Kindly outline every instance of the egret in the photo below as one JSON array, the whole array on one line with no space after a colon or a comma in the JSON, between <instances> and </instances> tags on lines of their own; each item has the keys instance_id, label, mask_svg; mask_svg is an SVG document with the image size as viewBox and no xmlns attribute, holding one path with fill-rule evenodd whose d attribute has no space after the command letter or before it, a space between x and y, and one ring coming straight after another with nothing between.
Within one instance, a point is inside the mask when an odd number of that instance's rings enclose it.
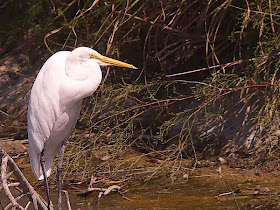
<instances>
[{"instance_id":1,"label":"egret","mask_svg":"<svg viewBox=\"0 0 280 210\"><path fill-rule=\"evenodd\" d=\"M79 47L71 51L60 51L51 56L45 63L38 74L32 88L28 106L27 120L28 124L29 154L32 172L39 181L44 179L48 202L48 209L52 208L47 178L50 176L54 158L59 152L59 158L57 168L58 200L58 208L61 208L61 184L62 162L66 142L69 137L71 132L75 125L81 109L82 100L95 92L102 80L101 66L110 66L110 65L134 69L138 69L134 66L102 55L96 51L87 47Z\"/></svg>"}]
</instances>

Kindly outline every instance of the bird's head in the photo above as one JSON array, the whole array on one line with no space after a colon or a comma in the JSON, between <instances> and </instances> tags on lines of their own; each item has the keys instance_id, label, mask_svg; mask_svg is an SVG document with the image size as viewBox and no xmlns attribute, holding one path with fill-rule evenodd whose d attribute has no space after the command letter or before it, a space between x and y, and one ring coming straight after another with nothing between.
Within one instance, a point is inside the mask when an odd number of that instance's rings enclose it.
<instances>
[{"instance_id":1,"label":"bird's head","mask_svg":"<svg viewBox=\"0 0 280 210\"><path fill-rule=\"evenodd\" d=\"M71 57L72 57L82 62L83 61L93 60L99 64L99 66L117 66L126 68L137 69L136 67L130 64L120 61L107 57L102 55L96 51L90 48L86 47L81 47L74 49L71 53Z\"/></svg>"}]
</instances>

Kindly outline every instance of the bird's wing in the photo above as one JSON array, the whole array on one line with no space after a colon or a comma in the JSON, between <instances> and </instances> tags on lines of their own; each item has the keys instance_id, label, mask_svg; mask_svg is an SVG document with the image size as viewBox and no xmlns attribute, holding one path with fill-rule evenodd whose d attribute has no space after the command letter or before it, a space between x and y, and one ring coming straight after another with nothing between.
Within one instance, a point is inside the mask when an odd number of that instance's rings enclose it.
<instances>
[{"instance_id":1,"label":"bird's wing","mask_svg":"<svg viewBox=\"0 0 280 210\"><path fill-rule=\"evenodd\" d=\"M42 151L44 144L49 138L54 125L57 119L60 114L59 99L59 78L54 69L50 68L50 64L53 59L51 58L57 54L55 54L47 61L41 69L34 83L32 88L28 106L28 112L27 116L28 122L28 132L29 142L31 145L32 149L38 152ZM59 65L57 68L61 68Z\"/></svg>"},{"instance_id":2,"label":"bird's wing","mask_svg":"<svg viewBox=\"0 0 280 210\"><path fill-rule=\"evenodd\" d=\"M68 139L70 135L72 130L75 126L77 120L81 109L82 101L80 101L72 106L71 109L67 110L67 112L62 113L58 118L51 132L51 136L45 144L44 149L44 154L46 159L46 163L45 166L47 171L51 169L53 161L55 155L59 153L62 143Z\"/></svg>"},{"instance_id":3,"label":"bird's wing","mask_svg":"<svg viewBox=\"0 0 280 210\"><path fill-rule=\"evenodd\" d=\"M28 112L27 116L28 120L28 130L29 148L29 152L30 160L33 172L37 176L40 170L40 155L43 149L46 142L50 137L58 120L62 114L60 109L59 100L59 90L61 74L64 69L63 63L68 53L58 53L52 56L44 65L41 69L36 79L32 88L28 108ZM56 63L55 68L54 67L53 63Z\"/></svg>"}]
</instances>

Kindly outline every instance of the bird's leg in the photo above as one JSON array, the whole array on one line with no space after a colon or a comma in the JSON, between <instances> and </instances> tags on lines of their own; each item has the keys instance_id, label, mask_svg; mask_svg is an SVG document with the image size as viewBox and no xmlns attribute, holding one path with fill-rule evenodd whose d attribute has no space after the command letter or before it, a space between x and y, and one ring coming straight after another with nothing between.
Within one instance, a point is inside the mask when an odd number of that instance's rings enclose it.
<instances>
[{"instance_id":1,"label":"bird's leg","mask_svg":"<svg viewBox=\"0 0 280 210\"><path fill-rule=\"evenodd\" d=\"M62 181L61 177L62 173L62 166L64 153L65 147L65 142L63 142L61 147L58 161L57 168L57 177L58 193L58 209L61 210L62 208L62 198L61 194L62 188Z\"/></svg>"},{"instance_id":2,"label":"bird's leg","mask_svg":"<svg viewBox=\"0 0 280 210\"><path fill-rule=\"evenodd\" d=\"M50 192L48 184L47 175L46 176L45 161L44 150L42 150L41 155L40 163L41 163L42 170L44 178L44 180L46 191L48 202L48 208L49 210L52 209L50 196Z\"/></svg>"}]
</instances>

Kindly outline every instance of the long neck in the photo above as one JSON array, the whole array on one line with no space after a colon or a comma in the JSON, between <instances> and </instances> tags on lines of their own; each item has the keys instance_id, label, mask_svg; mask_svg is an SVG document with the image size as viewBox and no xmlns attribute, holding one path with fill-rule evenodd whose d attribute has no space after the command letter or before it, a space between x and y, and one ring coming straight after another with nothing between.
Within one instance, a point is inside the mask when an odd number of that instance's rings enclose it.
<instances>
[{"instance_id":1,"label":"long neck","mask_svg":"<svg viewBox=\"0 0 280 210\"><path fill-rule=\"evenodd\" d=\"M90 68L89 63L91 61L85 60L80 60L74 57L69 54L66 60L65 71L67 76L72 79L81 81L89 79L87 78L91 76L92 76L92 71Z\"/></svg>"},{"instance_id":2,"label":"long neck","mask_svg":"<svg viewBox=\"0 0 280 210\"><path fill-rule=\"evenodd\" d=\"M66 105L70 103L74 103L79 101L86 97L90 96L98 87L101 81L102 77L102 73L99 65L95 62L91 60L80 61L72 59L67 58L65 66L65 79L61 87L61 91L63 92L62 100L64 105Z\"/></svg>"},{"instance_id":3,"label":"long neck","mask_svg":"<svg viewBox=\"0 0 280 210\"><path fill-rule=\"evenodd\" d=\"M93 89L95 90L99 85L101 81L102 77L102 73L100 67L97 62L94 61L89 59L84 60L80 60L70 59L66 58L65 72L66 74L72 82L78 82L81 86L86 85L89 87L85 88L90 90Z\"/></svg>"}]
</instances>

